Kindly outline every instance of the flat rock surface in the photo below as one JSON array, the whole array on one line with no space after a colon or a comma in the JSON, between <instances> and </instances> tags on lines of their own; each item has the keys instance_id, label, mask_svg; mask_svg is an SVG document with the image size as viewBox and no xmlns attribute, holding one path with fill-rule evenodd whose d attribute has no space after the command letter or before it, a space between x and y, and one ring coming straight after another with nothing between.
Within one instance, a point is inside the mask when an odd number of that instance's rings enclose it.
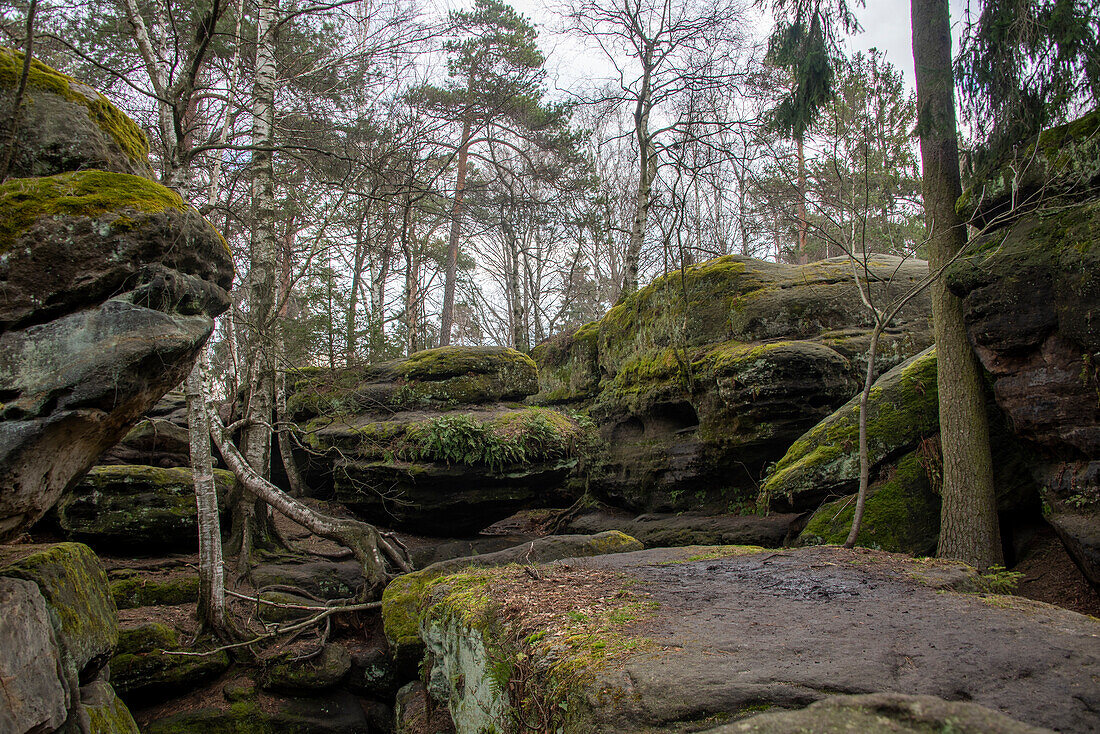
<instances>
[{"instance_id":1,"label":"flat rock surface","mask_svg":"<svg viewBox=\"0 0 1100 734\"><path fill-rule=\"evenodd\" d=\"M654 615L629 632L652 641L647 651L606 665L589 696L594 727L620 732L697 730L699 723L773 707L795 709L831 695L883 692L925 695L983 705L1027 724L1069 732L1090 732L1100 730L1100 620L1018 597L954 592L949 588L973 586L976 573L963 566L871 551L822 547L725 557L720 547L652 550L567 561L572 567L619 571L638 579L637 587L657 603Z\"/></svg>"}]
</instances>

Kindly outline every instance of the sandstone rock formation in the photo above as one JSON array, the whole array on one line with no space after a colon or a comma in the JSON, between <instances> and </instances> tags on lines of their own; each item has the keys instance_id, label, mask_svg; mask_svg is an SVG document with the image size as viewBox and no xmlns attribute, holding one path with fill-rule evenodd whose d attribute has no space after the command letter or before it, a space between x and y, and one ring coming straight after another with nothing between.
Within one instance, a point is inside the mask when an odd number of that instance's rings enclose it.
<instances>
[{"instance_id":1,"label":"sandstone rock formation","mask_svg":"<svg viewBox=\"0 0 1100 734\"><path fill-rule=\"evenodd\" d=\"M1100 671L1100 621L1039 602L983 593L989 580L964 565L857 549L811 548L781 551L731 546L647 550L544 565L529 573L518 567L470 570L437 579L425 592L420 611L428 655L428 692L450 709L458 732L505 731L516 718L541 731L594 732L700 731L765 710L799 709L837 694L903 694L928 697L907 720L927 723L917 731L935 731L934 719L951 711L950 699L978 705L955 710L970 731L1027 732L1038 728L1080 733L1094 730L1100 697L1091 677ZM895 708L895 717L914 704L882 696L876 705ZM829 720L825 703L795 721ZM735 724L717 731L800 731ZM856 712L848 712L849 731L865 731ZM876 718L887 732L890 717ZM975 728L982 719L992 728Z\"/></svg>"},{"instance_id":2,"label":"sandstone rock formation","mask_svg":"<svg viewBox=\"0 0 1100 734\"><path fill-rule=\"evenodd\" d=\"M136 734L137 728L131 716L108 683L105 668L119 637L116 609L109 592L107 576L94 553L86 546L72 542L46 547L15 546L3 548L0 559L0 639L4 653L0 658L0 677L4 682L5 695L0 698L0 729L6 732L49 731L79 732L88 730L108 734Z\"/></svg>"},{"instance_id":3,"label":"sandstone rock formation","mask_svg":"<svg viewBox=\"0 0 1100 734\"><path fill-rule=\"evenodd\" d=\"M198 548L198 539L194 484L190 468L166 468L138 465L94 466L75 487L64 494L56 509L60 525L69 539L90 543L101 550L121 549L146 555ZM224 503L233 490L236 480L229 471L213 470L219 497Z\"/></svg>"},{"instance_id":4,"label":"sandstone rock formation","mask_svg":"<svg viewBox=\"0 0 1100 734\"><path fill-rule=\"evenodd\" d=\"M213 317L225 310L233 272L227 245L206 220L174 193L147 178L147 148L143 132L99 94L36 62L28 83L34 103L18 129L23 143L15 170L21 175L0 185L0 419L0 540L12 537L41 517L108 447L117 442L164 393L181 382L213 327ZM21 54L0 49L0 86L10 98Z\"/></svg>"},{"instance_id":5,"label":"sandstone rock formation","mask_svg":"<svg viewBox=\"0 0 1100 734\"><path fill-rule=\"evenodd\" d=\"M602 320L536 347L531 354L539 366L540 392L531 400L544 404L587 404L606 442L605 462L591 479L594 492L611 504L645 513L683 510L736 511L752 503L765 465L779 459L795 439L857 392L869 345L870 319L860 300L849 262L840 258L798 267L733 256L710 261L659 279L613 308ZM884 371L931 344L927 296L913 299L884 337L876 368ZM876 255L870 260L869 276L876 299L896 298L927 274L926 263Z\"/></svg>"},{"instance_id":6,"label":"sandstone rock formation","mask_svg":"<svg viewBox=\"0 0 1100 734\"><path fill-rule=\"evenodd\" d=\"M948 288L963 298L968 334L985 369L992 375L995 400L1011 421L1014 431L1038 451L1033 468L1037 482L1044 488L1044 514L1063 539L1068 551L1094 585L1100 585L1100 367L1100 165L1100 111L1095 111L1077 121L1046 131L1019 149L1018 157L983 177L961 198L958 208L974 222L987 225L972 256L948 272Z\"/></svg>"},{"instance_id":7,"label":"sandstone rock formation","mask_svg":"<svg viewBox=\"0 0 1100 734\"><path fill-rule=\"evenodd\" d=\"M888 551L934 555L939 534L940 506L937 484L940 463L938 437L939 432L935 349L929 349L883 374L873 385L868 404L868 444L872 480L858 543ZM858 450L859 399L857 395L793 443L762 485L762 504L781 511L815 512L799 538L802 543L844 543L851 525L860 470ZM988 408L993 446L999 509L1004 513L1038 516L1038 490L1030 473L1026 448L1013 436L997 406L990 399Z\"/></svg>"},{"instance_id":8,"label":"sandstone rock formation","mask_svg":"<svg viewBox=\"0 0 1100 734\"><path fill-rule=\"evenodd\" d=\"M312 451L302 456L306 479L316 492L330 496L377 524L437 535L458 536L475 532L525 507L552 505L567 496L562 489L587 438L584 426L574 417L552 409L528 407L515 403L537 390L536 367L528 357L508 348L447 347L421 352L393 362L334 371L306 371L295 383L288 407L299 428L300 442Z\"/></svg>"}]
</instances>

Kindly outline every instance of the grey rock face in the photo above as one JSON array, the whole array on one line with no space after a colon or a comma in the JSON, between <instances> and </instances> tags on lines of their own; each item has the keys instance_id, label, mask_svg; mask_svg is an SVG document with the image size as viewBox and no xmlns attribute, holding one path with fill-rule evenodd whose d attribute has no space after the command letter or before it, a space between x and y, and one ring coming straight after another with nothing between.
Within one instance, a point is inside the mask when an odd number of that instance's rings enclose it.
<instances>
[{"instance_id":1,"label":"grey rock face","mask_svg":"<svg viewBox=\"0 0 1100 734\"><path fill-rule=\"evenodd\" d=\"M4 695L0 697L0 732L50 731L61 726L68 715L71 695L64 682L60 656L48 617L44 599L34 583L19 579L0 577L0 648L4 653L0 658L0 680L4 681Z\"/></svg>"},{"instance_id":2,"label":"grey rock face","mask_svg":"<svg viewBox=\"0 0 1100 734\"><path fill-rule=\"evenodd\" d=\"M213 328L213 317L225 310L233 272L228 246L203 217L167 188L136 174L147 171L144 136L135 125L94 91L36 62L31 74L32 111L20 122L19 134L27 138L20 154L33 157L16 165L17 177L0 185L0 401L0 541L12 537L40 518L107 448L116 443L164 393L181 382ZM0 72L22 57L0 50ZM47 124L39 115L63 115ZM72 137L68 149L60 143L66 133ZM0 73L0 88L10 79Z\"/></svg>"}]
</instances>

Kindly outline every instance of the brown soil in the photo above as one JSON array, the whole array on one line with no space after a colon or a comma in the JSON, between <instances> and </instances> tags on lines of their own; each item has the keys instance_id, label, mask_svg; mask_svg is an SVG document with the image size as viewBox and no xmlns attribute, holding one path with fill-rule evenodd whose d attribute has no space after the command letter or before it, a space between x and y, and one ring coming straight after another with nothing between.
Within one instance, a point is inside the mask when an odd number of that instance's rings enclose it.
<instances>
[{"instance_id":1,"label":"brown soil","mask_svg":"<svg viewBox=\"0 0 1100 734\"><path fill-rule=\"evenodd\" d=\"M1100 617L1100 593L1092 586L1073 562L1055 533L1047 528L1035 540L1030 554L1012 570L1024 573L1015 594L1038 601L1042 601L1096 617Z\"/></svg>"}]
</instances>

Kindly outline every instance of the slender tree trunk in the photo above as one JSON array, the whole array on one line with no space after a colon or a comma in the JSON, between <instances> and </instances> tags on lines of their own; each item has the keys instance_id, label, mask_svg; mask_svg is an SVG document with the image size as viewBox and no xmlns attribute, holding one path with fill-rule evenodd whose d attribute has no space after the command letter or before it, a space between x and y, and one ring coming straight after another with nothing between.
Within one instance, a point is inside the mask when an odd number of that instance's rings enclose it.
<instances>
[{"instance_id":1,"label":"slender tree trunk","mask_svg":"<svg viewBox=\"0 0 1100 734\"><path fill-rule=\"evenodd\" d=\"M454 301L457 277L457 263L461 230L461 222L464 210L464 190L467 168L471 129L471 124L468 119L463 125L462 140L458 155L456 175L455 195L452 210L444 289L444 295L439 345L444 346L450 345L451 333L454 317Z\"/></svg>"},{"instance_id":2,"label":"slender tree trunk","mask_svg":"<svg viewBox=\"0 0 1100 734\"><path fill-rule=\"evenodd\" d=\"M209 415L212 437L227 464L247 491L255 497L257 502L268 504L290 519L319 536L333 540L349 548L360 562L371 591L379 591L388 579L383 554L403 571L411 571L412 567L407 558L400 550L381 536L373 526L353 519L335 518L320 514L299 500L287 494L255 472L227 435L219 417L211 411Z\"/></svg>"},{"instance_id":3,"label":"slender tree trunk","mask_svg":"<svg viewBox=\"0 0 1100 734\"><path fill-rule=\"evenodd\" d=\"M641 87L635 110L635 136L639 154L639 178L635 201L635 213L633 218L624 266L623 286L620 291L619 300L634 293L638 287L638 277L641 251L644 243L649 208L651 204L652 182L654 174L654 153L648 126L651 108L650 94L651 70L647 57L643 66L644 70Z\"/></svg>"},{"instance_id":4,"label":"slender tree trunk","mask_svg":"<svg viewBox=\"0 0 1100 734\"><path fill-rule=\"evenodd\" d=\"M877 319L872 333L864 384L860 397L859 430L859 444L860 478L856 504L851 527L844 546L850 548L854 546L861 527L869 485L870 469L867 428L867 414L869 399L875 376L875 365L878 345L883 325Z\"/></svg>"},{"instance_id":5,"label":"slender tree trunk","mask_svg":"<svg viewBox=\"0 0 1100 734\"><path fill-rule=\"evenodd\" d=\"M411 354L418 350L418 326L419 320L417 316L419 277L419 260L412 242L412 207L411 196L407 194L403 206L403 217L400 241L402 252L406 262L405 283L404 291L406 335L406 353Z\"/></svg>"},{"instance_id":6,"label":"slender tree trunk","mask_svg":"<svg viewBox=\"0 0 1100 734\"><path fill-rule=\"evenodd\" d=\"M226 617L225 582L219 513L210 444L209 420L207 416L204 368L205 354L201 354L186 381L191 467L196 497L199 550L199 587L198 618L200 625L212 631L219 639L228 642L231 637Z\"/></svg>"},{"instance_id":7,"label":"slender tree trunk","mask_svg":"<svg viewBox=\"0 0 1100 734\"><path fill-rule=\"evenodd\" d=\"M287 410L287 379L285 370L280 370L277 377L275 388L275 409L277 421L277 429L276 433L281 460L286 474L291 495L298 497L305 496L305 486L294 455L294 440L291 434L290 422Z\"/></svg>"},{"instance_id":8,"label":"slender tree trunk","mask_svg":"<svg viewBox=\"0 0 1100 734\"><path fill-rule=\"evenodd\" d=\"M804 146L803 136L798 136L797 141L797 177L798 199L797 207L799 220L798 225L798 263L804 265L808 263L809 259L806 248L807 242L807 226L808 228L806 205L806 176Z\"/></svg>"},{"instance_id":9,"label":"slender tree trunk","mask_svg":"<svg viewBox=\"0 0 1100 734\"><path fill-rule=\"evenodd\" d=\"M274 53L278 0L266 0L260 3L257 24L256 74L254 83L251 175L252 179L253 223L249 277L249 352L255 368L248 390L246 424L241 433L241 450L251 467L262 477L270 476L271 426L274 410L274 342L276 279L278 244L273 164L274 104L276 81L276 65ZM277 538L267 505L242 496L235 503L231 544L238 553L238 570L246 572L253 549L271 544Z\"/></svg>"},{"instance_id":10,"label":"slender tree trunk","mask_svg":"<svg viewBox=\"0 0 1100 734\"><path fill-rule=\"evenodd\" d=\"M363 232L364 228L363 219L360 219L357 230L352 273L352 280L349 294L349 302L345 322L345 335L346 363L349 367L357 362L357 336L356 319L358 303L359 287L365 260L365 252Z\"/></svg>"},{"instance_id":11,"label":"slender tree trunk","mask_svg":"<svg viewBox=\"0 0 1100 734\"><path fill-rule=\"evenodd\" d=\"M944 465L939 556L962 560L981 569L1003 562L982 383L979 365L966 336L961 300L951 295L940 276L931 286L935 336L937 348L940 431ZM929 268L935 273L966 245L966 229L953 207L961 194L954 97L948 0L911 0L913 45L918 96L918 127L923 168L923 194L929 240Z\"/></svg>"}]
</instances>

